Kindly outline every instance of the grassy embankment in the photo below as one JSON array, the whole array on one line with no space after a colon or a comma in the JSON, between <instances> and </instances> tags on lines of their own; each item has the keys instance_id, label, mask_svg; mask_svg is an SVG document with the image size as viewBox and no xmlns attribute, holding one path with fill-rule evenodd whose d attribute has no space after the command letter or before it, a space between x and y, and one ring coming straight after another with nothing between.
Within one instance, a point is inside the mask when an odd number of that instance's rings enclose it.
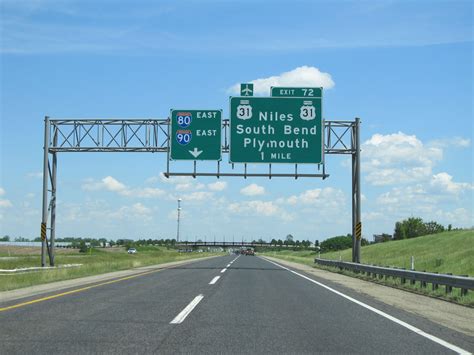
<instances>
[{"instance_id":1,"label":"grassy embankment","mask_svg":"<svg viewBox=\"0 0 474 355\"><path fill-rule=\"evenodd\" d=\"M150 247L137 247L137 254L128 254L124 248L94 249L89 253L80 253L77 251L68 250L64 252L58 250L55 259L57 266L68 264L82 264L82 266L76 267L45 270L27 272L19 274L0 274L0 291L4 291L62 280L70 279L145 266L203 257L213 255L220 255L216 253L179 253L175 250L162 247ZM7 248L0 248L0 269L11 269L36 266L40 266L40 257L37 250L32 256L31 251L26 251L27 255L21 253L21 248L16 248L14 253L9 252Z\"/></svg>"},{"instance_id":2,"label":"grassy embankment","mask_svg":"<svg viewBox=\"0 0 474 355\"><path fill-rule=\"evenodd\" d=\"M445 273L451 273L455 275L465 275L474 276L474 230L465 230L447 232L410 239L389 242L369 245L361 248L361 263L393 267L410 268L410 258L414 255L415 270L422 271ZM262 254L308 265L314 266L314 259L318 254L313 251L277 251ZM460 296L459 290L454 290L451 295L444 295L444 291L441 287L440 290L434 292L429 289L420 291L438 297L445 297L464 304L474 305L474 292L472 291L465 297ZM320 258L336 260L351 261L352 252L350 248L342 251L322 253ZM414 291L420 292L419 286L401 285L399 280L394 280L376 281L387 283L392 286L408 288ZM352 273L342 272L347 275L356 276ZM332 272L337 269L329 268ZM365 278L364 276L356 275L360 277Z\"/></svg>"}]
</instances>

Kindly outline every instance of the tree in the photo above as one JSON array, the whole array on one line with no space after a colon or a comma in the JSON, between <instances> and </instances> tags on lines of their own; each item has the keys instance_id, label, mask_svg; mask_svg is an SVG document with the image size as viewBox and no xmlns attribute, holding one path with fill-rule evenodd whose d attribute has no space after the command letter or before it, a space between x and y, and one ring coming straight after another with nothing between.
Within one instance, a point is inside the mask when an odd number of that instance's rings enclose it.
<instances>
[{"instance_id":1,"label":"tree","mask_svg":"<svg viewBox=\"0 0 474 355\"><path fill-rule=\"evenodd\" d=\"M88 248L85 241L83 240L82 240L79 245L79 252L84 253L86 253L88 250Z\"/></svg>"},{"instance_id":2,"label":"tree","mask_svg":"<svg viewBox=\"0 0 474 355\"><path fill-rule=\"evenodd\" d=\"M442 232L445 230L444 226L441 225L434 221L430 221L430 222L425 223L426 234L434 234Z\"/></svg>"},{"instance_id":3,"label":"tree","mask_svg":"<svg viewBox=\"0 0 474 355\"><path fill-rule=\"evenodd\" d=\"M352 237L349 233L345 236L338 236L330 238L327 239L320 244L321 248L325 251L332 251L341 250L345 249L352 248Z\"/></svg>"},{"instance_id":4,"label":"tree","mask_svg":"<svg viewBox=\"0 0 474 355\"><path fill-rule=\"evenodd\" d=\"M448 231L451 231L452 229L452 224L449 224L448 227Z\"/></svg>"},{"instance_id":5,"label":"tree","mask_svg":"<svg viewBox=\"0 0 474 355\"><path fill-rule=\"evenodd\" d=\"M317 247L320 245L319 240L315 240L315 244L314 242L316 248Z\"/></svg>"},{"instance_id":6,"label":"tree","mask_svg":"<svg viewBox=\"0 0 474 355\"><path fill-rule=\"evenodd\" d=\"M7 235L3 236L5 237L0 238L0 241L5 241L6 242L10 241L10 237Z\"/></svg>"}]
</instances>

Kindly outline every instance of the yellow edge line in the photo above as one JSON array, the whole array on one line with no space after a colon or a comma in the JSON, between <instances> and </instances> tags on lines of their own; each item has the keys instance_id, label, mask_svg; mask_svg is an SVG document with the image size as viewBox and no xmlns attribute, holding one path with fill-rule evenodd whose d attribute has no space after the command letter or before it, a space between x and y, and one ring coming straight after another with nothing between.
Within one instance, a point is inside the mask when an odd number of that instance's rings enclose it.
<instances>
[{"instance_id":1,"label":"yellow edge line","mask_svg":"<svg viewBox=\"0 0 474 355\"><path fill-rule=\"evenodd\" d=\"M167 268L162 268L164 269L159 269L146 272L117 279L85 287L68 291L61 293L45 297L17 304L1 308L0 307L0 312L21 307L28 305L37 303L49 300L76 293L80 292L97 287L118 282L134 278L156 272L166 269Z\"/></svg>"}]
</instances>

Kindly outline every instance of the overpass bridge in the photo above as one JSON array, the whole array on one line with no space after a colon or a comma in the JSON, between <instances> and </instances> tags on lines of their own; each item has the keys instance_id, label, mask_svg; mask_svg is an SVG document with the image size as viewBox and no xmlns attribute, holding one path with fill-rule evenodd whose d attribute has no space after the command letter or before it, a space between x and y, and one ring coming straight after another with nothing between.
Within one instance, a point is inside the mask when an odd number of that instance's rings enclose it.
<instances>
[{"instance_id":1,"label":"overpass bridge","mask_svg":"<svg viewBox=\"0 0 474 355\"><path fill-rule=\"evenodd\" d=\"M278 247L289 248L300 247L295 245L285 245L273 244L265 242L261 243L262 242L247 242L243 241L237 242L217 242L219 241L206 242L198 241L194 242L188 241L178 242L174 245L177 247L219 247L228 248L233 247L237 248L246 247Z\"/></svg>"}]
</instances>

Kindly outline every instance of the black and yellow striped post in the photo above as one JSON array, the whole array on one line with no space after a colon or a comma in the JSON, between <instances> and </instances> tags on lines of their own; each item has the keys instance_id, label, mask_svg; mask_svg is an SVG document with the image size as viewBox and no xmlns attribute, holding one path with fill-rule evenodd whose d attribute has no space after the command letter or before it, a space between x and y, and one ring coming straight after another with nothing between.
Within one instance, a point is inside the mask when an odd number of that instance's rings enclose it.
<instances>
[{"instance_id":1,"label":"black and yellow striped post","mask_svg":"<svg viewBox=\"0 0 474 355\"><path fill-rule=\"evenodd\" d=\"M361 240L362 236L362 223L360 222L358 222L356 226L356 238L359 242Z\"/></svg>"},{"instance_id":2,"label":"black and yellow striped post","mask_svg":"<svg viewBox=\"0 0 474 355\"><path fill-rule=\"evenodd\" d=\"M44 241L46 240L47 230L46 223L41 223L41 240Z\"/></svg>"}]
</instances>

